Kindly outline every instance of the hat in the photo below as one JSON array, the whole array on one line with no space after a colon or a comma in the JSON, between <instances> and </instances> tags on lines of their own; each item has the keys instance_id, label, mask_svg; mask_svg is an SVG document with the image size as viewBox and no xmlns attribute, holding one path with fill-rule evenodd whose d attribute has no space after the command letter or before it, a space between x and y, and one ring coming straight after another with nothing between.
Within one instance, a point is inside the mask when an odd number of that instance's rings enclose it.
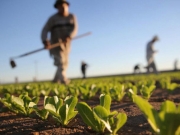
<instances>
[{"instance_id":1,"label":"hat","mask_svg":"<svg viewBox=\"0 0 180 135\"><path fill-rule=\"evenodd\" d=\"M153 37L154 42L155 41L158 41L159 39L159 37L157 35Z\"/></svg>"},{"instance_id":2,"label":"hat","mask_svg":"<svg viewBox=\"0 0 180 135\"><path fill-rule=\"evenodd\" d=\"M69 6L70 5L69 2L68 2L65 0L56 0L55 4L54 5L55 8L57 8L57 5L60 4L65 3Z\"/></svg>"}]
</instances>

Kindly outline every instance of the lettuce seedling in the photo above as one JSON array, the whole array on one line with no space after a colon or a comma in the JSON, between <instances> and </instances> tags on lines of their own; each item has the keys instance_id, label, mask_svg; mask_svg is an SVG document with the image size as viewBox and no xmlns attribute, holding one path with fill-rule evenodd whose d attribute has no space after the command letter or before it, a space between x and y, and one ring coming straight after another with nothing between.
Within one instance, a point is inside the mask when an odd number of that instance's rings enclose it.
<instances>
[{"instance_id":1,"label":"lettuce seedling","mask_svg":"<svg viewBox=\"0 0 180 135\"><path fill-rule=\"evenodd\" d=\"M130 83L127 83L125 86L126 91L129 91L127 90L131 89L135 95L136 94L138 93L137 86L134 85ZM133 99L130 93L128 92L126 93L129 98L133 101Z\"/></svg>"},{"instance_id":2,"label":"lettuce seedling","mask_svg":"<svg viewBox=\"0 0 180 135\"><path fill-rule=\"evenodd\" d=\"M31 102L35 104L39 101L39 97L35 97L31 98L29 97L27 92L25 92L18 97L13 96L13 94L10 98L8 94L7 93L7 97L5 98L7 98L6 102L8 102L9 107L12 111L12 108L14 112L22 114L26 116L28 116L32 113L33 109L29 106Z\"/></svg>"},{"instance_id":3,"label":"lettuce seedling","mask_svg":"<svg viewBox=\"0 0 180 135\"><path fill-rule=\"evenodd\" d=\"M47 119L49 115L49 113L46 109L42 108L44 109L39 109L37 110L36 108L36 114L43 120L47 120Z\"/></svg>"},{"instance_id":4,"label":"lettuce seedling","mask_svg":"<svg viewBox=\"0 0 180 135\"><path fill-rule=\"evenodd\" d=\"M111 83L103 83L105 84L101 83L100 86L100 93L105 94L110 94L110 90L114 85Z\"/></svg>"},{"instance_id":5,"label":"lettuce seedling","mask_svg":"<svg viewBox=\"0 0 180 135\"><path fill-rule=\"evenodd\" d=\"M78 97L80 92L79 93L79 89L77 87L69 86L68 89L71 95L75 97Z\"/></svg>"},{"instance_id":6,"label":"lettuce seedling","mask_svg":"<svg viewBox=\"0 0 180 135\"><path fill-rule=\"evenodd\" d=\"M178 87L180 86L176 83L171 83L171 79L169 78L165 78L160 80L160 84L163 90L164 89L165 89L169 91L170 92L171 92L177 88Z\"/></svg>"},{"instance_id":7,"label":"lettuce seedling","mask_svg":"<svg viewBox=\"0 0 180 135\"><path fill-rule=\"evenodd\" d=\"M118 84L120 85L117 85L110 89L110 94L113 100L120 101L122 100L125 94L126 94L124 85L122 84Z\"/></svg>"},{"instance_id":8,"label":"lettuce seedling","mask_svg":"<svg viewBox=\"0 0 180 135\"><path fill-rule=\"evenodd\" d=\"M80 98L83 99L89 99L94 96L95 96L98 90L96 87L96 85L92 84L91 86L87 85L82 85L78 87L78 88L80 92Z\"/></svg>"},{"instance_id":9,"label":"lettuce seedling","mask_svg":"<svg viewBox=\"0 0 180 135\"><path fill-rule=\"evenodd\" d=\"M92 84L91 83L89 94L88 98L89 96L89 98L94 97L99 90L100 89L96 86L98 85Z\"/></svg>"},{"instance_id":10,"label":"lettuce seedling","mask_svg":"<svg viewBox=\"0 0 180 135\"><path fill-rule=\"evenodd\" d=\"M109 95L101 95L100 98L100 105L98 105L92 109L91 108L87 103L83 102L78 103L77 105L77 109L84 122L89 126L95 131L99 133L104 133L105 129L106 128L110 133L115 135L118 130L124 125L127 119L127 118L126 114L122 113L118 113L117 111L110 112L111 98Z\"/></svg>"},{"instance_id":11,"label":"lettuce seedling","mask_svg":"<svg viewBox=\"0 0 180 135\"><path fill-rule=\"evenodd\" d=\"M31 103L37 104L39 100L39 97L35 97L31 98L29 97L27 92L26 92L22 94L18 97L12 96L12 104L18 109L20 113L26 115L24 116L29 116L33 111L33 110L30 106Z\"/></svg>"},{"instance_id":12,"label":"lettuce seedling","mask_svg":"<svg viewBox=\"0 0 180 135\"><path fill-rule=\"evenodd\" d=\"M68 96L69 92L66 88L66 86L64 85L60 85L58 86L54 88L53 87L53 91L55 94L57 96L64 99Z\"/></svg>"},{"instance_id":13,"label":"lettuce seedling","mask_svg":"<svg viewBox=\"0 0 180 135\"><path fill-rule=\"evenodd\" d=\"M58 96L51 97L47 97L46 95L45 100L45 109L50 112L51 115L59 122L64 126L68 125L69 122L76 116L78 112L76 111L74 111L76 105L78 100L77 97L69 97L71 96L66 97L65 101L64 99L64 103L63 105L63 101L62 99L57 97Z\"/></svg>"},{"instance_id":14,"label":"lettuce seedling","mask_svg":"<svg viewBox=\"0 0 180 135\"><path fill-rule=\"evenodd\" d=\"M83 99L89 99L89 93L90 91L88 87L86 86L88 85L81 85L83 86L78 86L78 88L80 92L80 98Z\"/></svg>"},{"instance_id":15,"label":"lettuce seedling","mask_svg":"<svg viewBox=\"0 0 180 135\"><path fill-rule=\"evenodd\" d=\"M143 98L147 100L149 100L149 99L156 87L155 85L150 85L149 87L144 85L143 85L141 89L140 88L140 92Z\"/></svg>"},{"instance_id":16,"label":"lettuce seedling","mask_svg":"<svg viewBox=\"0 0 180 135\"><path fill-rule=\"evenodd\" d=\"M17 111L13 106L11 102L11 95L9 93L5 93L4 96L4 98L0 98L0 102L4 104L4 106L8 108L10 110L16 113L18 113L18 109Z\"/></svg>"},{"instance_id":17,"label":"lettuce seedling","mask_svg":"<svg viewBox=\"0 0 180 135\"><path fill-rule=\"evenodd\" d=\"M130 92L134 100L133 101L143 113L154 131L156 134L161 135L180 135L180 104L176 109L176 105L173 103L175 102L170 101L166 100L168 101L163 102L159 111L159 112L154 109L150 104L149 102L136 95L130 90L129 92Z\"/></svg>"},{"instance_id":18,"label":"lettuce seedling","mask_svg":"<svg viewBox=\"0 0 180 135\"><path fill-rule=\"evenodd\" d=\"M40 109L37 107L37 104L35 104L34 102L30 102L29 107L32 108L39 117L43 120L46 120L48 118L49 112L46 109L43 108L43 109ZM44 106L45 106L45 102L44 102ZM44 100L45 101L45 100Z\"/></svg>"}]
</instances>

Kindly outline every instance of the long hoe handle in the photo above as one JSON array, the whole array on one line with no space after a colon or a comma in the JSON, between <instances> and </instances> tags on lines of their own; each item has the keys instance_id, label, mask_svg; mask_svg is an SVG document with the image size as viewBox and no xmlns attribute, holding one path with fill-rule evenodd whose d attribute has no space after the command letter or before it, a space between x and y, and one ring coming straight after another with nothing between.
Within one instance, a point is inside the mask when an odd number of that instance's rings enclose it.
<instances>
[{"instance_id":1,"label":"long hoe handle","mask_svg":"<svg viewBox=\"0 0 180 135\"><path fill-rule=\"evenodd\" d=\"M44 47L30 52L28 52L24 54L22 54L18 56L11 58L12 59L23 57L28 55L41 51L46 49ZM85 33L81 35L77 36L72 39L73 40L81 38L85 36L87 36L91 34L91 32L86 32L88 33ZM59 43L55 43L57 44L53 44L51 47L51 49L59 46Z\"/></svg>"}]
</instances>

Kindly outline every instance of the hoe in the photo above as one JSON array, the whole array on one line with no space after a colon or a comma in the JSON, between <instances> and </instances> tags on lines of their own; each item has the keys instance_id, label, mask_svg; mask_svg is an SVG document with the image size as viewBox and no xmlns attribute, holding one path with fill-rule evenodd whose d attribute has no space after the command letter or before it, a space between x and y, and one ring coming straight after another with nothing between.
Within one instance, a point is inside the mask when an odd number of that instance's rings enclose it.
<instances>
[{"instance_id":1,"label":"hoe","mask_svg":"<svg viewBox=\"0 0 180 135\"><path fill-rule=\"evenodd\" d=\"M16 67L16 63L15 63L14 59L20 58L34 53L44 50L46 50L44 47L33 51L28 52L24 54L18 55L20 56L12 57L10 60L10 64L12 68L15 68ZM91 32L86 32L88 33L85 33L81 35L74 37L73 40L81 38L85 36L87 36L91 34ZM54 44L52 44L50 49L60 46L59 42L61 42L60 40L58 43Z\"/></svg>"}]
</instances>

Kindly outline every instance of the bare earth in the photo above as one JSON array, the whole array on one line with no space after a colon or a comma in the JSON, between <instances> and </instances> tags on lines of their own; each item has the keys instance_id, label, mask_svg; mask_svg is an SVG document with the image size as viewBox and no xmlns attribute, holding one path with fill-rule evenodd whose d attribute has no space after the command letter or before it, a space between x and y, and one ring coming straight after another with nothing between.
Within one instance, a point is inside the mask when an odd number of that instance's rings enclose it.
<instances>
[{"instance_id":1,"label":"bare earth","mask_svg":"<svg viewBox=\"0 0 180 135\"><path fill-rule=\"evenodd\" d=\"M76 116L74 120L69 123L71 124L67 126L69 127L63 127L54 123L54 121L50 118L46 121L44 121L39 118L36 115L32 118L26 117L19 115L17 115L7 110L6 112L1 112L0 115L0 135L95 135L96 133L90 129L87 125L84 124L79 115ZM153 133L150 126L145 118L141 112L129 99L125 97L122 102L112 102L111 109L112 110L116 110L120 112L124 112L127 114L128 118L126 123L118 132L119 135L153 135ZM180 100L180 89L175 90L170 96L166 90L159 89L157 88L154 92L149 101L152 106L156 109L158 110L159 109L162 102L168 99L178 104L179 104ZM94 106L99 104L99 100L98 95L97 96L90 100L86 101L89 105ZM42 97L39 103L39 107L42 107L43 101L43 97ZM2 104L0 104L0 108L3 108Z\"/></svg>"}]
</instances>

